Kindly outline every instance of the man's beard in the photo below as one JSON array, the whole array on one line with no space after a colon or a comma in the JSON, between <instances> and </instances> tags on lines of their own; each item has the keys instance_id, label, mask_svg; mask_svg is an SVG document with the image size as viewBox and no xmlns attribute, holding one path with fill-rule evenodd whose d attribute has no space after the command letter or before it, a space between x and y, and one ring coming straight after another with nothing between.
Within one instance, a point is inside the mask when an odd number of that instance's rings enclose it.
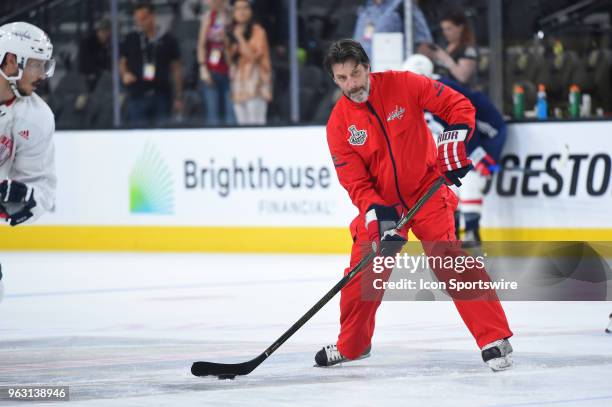
<instances>
[{"instance_id":1,"label":"man's beard","mask_svg":"<svg viewBox=\"0 0 612 407\"><path fill-rule=\"evenodd\" d=\"M16 88L21 96L30 96L32 92L32 90L28 91L26 91L23 87L18 84L17 84Z\"/></svg>"},{"instance_id":2,"label":"man's beard","mask_svg":"<svg viewBox=\"0 0 612 407\"><path fill-rule=\"evenodd\" d=\"M19 81L17 83L17 89L22 96L31 96L34 91L34 87L38 89L41 84L41 81L38 81L31 83L29 90L24 89L23 85L22 87Z\"/></svg>"},{"instance_id":3,"label":"man's beard","mask_svg":"<svg viewBox=\"0 0 612 407\"><path fill-rule=\"evenodd\" d=\"M363 87L358 88L347 93L345 93L346 96L354 102L359 103L363 103L367 101L369 96L370 90L370 83L369 78L368 78L365 86Z\"/></svg>"}]
</instances>

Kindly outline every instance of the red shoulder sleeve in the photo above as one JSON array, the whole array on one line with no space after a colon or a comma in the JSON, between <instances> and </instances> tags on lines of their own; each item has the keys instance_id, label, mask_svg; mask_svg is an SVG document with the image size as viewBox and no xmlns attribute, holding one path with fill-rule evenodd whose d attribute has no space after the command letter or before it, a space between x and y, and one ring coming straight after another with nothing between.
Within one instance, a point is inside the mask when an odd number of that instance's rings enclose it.
<instances>
[{"instance_id":1,"label":"red shoulder sleeve","mask_svg":"<svg viewBox=\"0 0 612 407\"><path fill-rule=\"evenodd\" d=\"M441 83L421 75L417 75L409 72L404 72L406 80L410 82L408 89L412 88L417 90L417 94L416 101L420 108L428 111L440 117L451 126L458 125L466 125L469 129L468 135L465 141L467 143L475 128L475 109L470 101L466 97L447 86Z\"/></svg>"},{"instance_id":2,"label":"red shoulder sleeve","mask_svg":"<svg viewBox=\"0 0 612 407\"><path fill-rule=\"evenodd\" d=\"M355 152L348 142L348 129L343 129L337 121L338 111L333 112L327 125L327 138L328 144L336 172L340 183L347 191L353 203L358 209L360 213L365 213L368 207L374 203L385 204L385 202L376 191L369 172L361 157Z\"/></svg>"}]
</instances>

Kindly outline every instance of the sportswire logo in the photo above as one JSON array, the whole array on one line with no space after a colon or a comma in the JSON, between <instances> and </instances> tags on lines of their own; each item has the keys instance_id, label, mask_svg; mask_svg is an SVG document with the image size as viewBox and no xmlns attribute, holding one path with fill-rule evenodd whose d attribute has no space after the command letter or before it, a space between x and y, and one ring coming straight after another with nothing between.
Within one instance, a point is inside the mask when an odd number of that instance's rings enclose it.
<instances>
[{"instance_id":1,"label":"sportswire logo","mask_svg":"<svg viewBox=\"0 0 612 407\"><path fill-rule=\"evenodd\" d=\"M350 134L349 140L349 144L354 145L360 146L364 144L367 138L367 132L364 130L358 130L355 125L351 125L348 129L348 130Z\"/></svg>"},{"instance_id":2,"label":"sportswire logo","mask_svg":"<svg viewBox=\"0 0 612 407\"><path fill-rule=\"evenodd\" d=\"M10 157L12 153L13 146L13 142L12 139L5 135L1 135L3 136L0 136L0 166L2 166Z\"/></svg>"},{"instance_id":3,"label":"sportswire logo","mask_svg":"<svg viewBox=\"0 0 612 407\"><path fill-rule=\"evenodd\" d=\"M390 113L387 119L388 122L393 121L391 120L397 119L401 120L402 119L405 112L405 110L403 107L399 106L396 105L395 110Z\"/></svg>"},{"instance_id":4,"label":"sportswire logo","mask_svg":"<svg viewBox=\"0 0 612 407\"><path fill-rule=\"evenodd\" d=\"M130 208L130 213L153 214L172 214L174 210L174 188L172 176L169 168L167 164L163 159L158 149L151 143L147 143L142 153L131 172L129 180Z\"/></svg>"}]
</instances>

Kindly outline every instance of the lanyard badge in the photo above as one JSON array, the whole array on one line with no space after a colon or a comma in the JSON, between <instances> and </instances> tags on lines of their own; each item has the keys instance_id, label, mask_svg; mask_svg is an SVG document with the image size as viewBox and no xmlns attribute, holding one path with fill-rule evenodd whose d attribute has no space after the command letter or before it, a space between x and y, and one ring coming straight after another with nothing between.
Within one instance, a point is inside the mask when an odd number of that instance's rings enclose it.
<instances>
[{"instance_id":1,"label":"lanyard badge","mask_svg":"<svg viewBox=\"0 0 612 407\"><path fill-rule=\"evenodd\" d=\"M146 81L154 81L156 69L155 64L148 62L147 62L143 64L143 80Z\"/></svg>"},{"instance_id":2,"label":"lanyard badge","mask_svg":"<svg viewBox=\"0 0 612 407\"><path fill-rule=\"evenodd\" d=\"M141 48L143 60L143 70L142 75L143 81L147 81L150 82L155 80L156 70L155 62L156 56L156 39L148 43L144 35L141 35ZM148 51L150 46L151 52L149 53Z\"/></svg>"}]
</instances>

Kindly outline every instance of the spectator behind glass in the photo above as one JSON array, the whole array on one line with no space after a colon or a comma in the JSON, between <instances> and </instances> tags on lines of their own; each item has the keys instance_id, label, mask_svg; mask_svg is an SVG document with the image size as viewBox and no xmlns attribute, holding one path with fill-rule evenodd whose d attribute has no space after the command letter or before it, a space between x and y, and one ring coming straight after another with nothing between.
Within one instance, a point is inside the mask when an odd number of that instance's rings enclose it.
<instances>
[{"instance_id":1,"label":"spectator behind glass","mask_svg":"<svg viewBox=\"0 0 612 407\"><path fill-rule=\"evenodd\" d=\"M229 56L231 61L230 72L232 97L237 120L239 125L252 124L266 124L267 105L272 99L272 86L270 53L266 33L262 26L254 21L250 2L246 0L238 0L233 3L232 18L232 24L227 32Z\"/></svg>"},{"instance_id":2,"label":"spectator behind glass","mask_svg":"<svg viewBox=\"0 0 612 407\"><path fill-rule=\"evenodd\" d=\"M95 31L82 40L79 46L79 52L78 56L79 66L79 73L83 76L86 87L85 92L78 96L75 104L75 108L78 112L86 106L89 94L94 90L101 75L105 72L110 72L111 62L111 46L110 42L111 36L111 24L109 18L102 18L96 25Z\"/></svg>"},{"instance_id":3,"label":"spectator behind glass","mask_svg":"<svg viewBox=\"0 0 612 407\"><path fill-rule=\"evenodd\" d=\"M225 125L235 125L235 120L229 87L229 66L227 57L225 32L230 20L230 14L228 8L227 0L204 0L209 9L202 17L198 41L197 54L200 79L203 83L203 93L207 114L207 124L214 126L221 124L222 112Z\"/></svg>"},{"instance_id":4,"label":"spectator behind glass","mask_svg":"<svg viewBox=\"0 0 612 407\"><path fill-rule=\"evenodd\" d=\"M365 6L359 8L353 39L360 42L362 46L368 55L372 55L372 40L375 33L386 32L395 32L404 33L404 26L400 12L404 6L404 0L368 0ZM413 1L412 17L414 34L413 41L415 50L420 50L423 45L432 43L433 39L424 15L417 2Z\"/></svg>"},{"instance_id":5,"label":"spectator behind glass","mask_svg":"<svg viewBox=\"0 0 612 407\"><path fill-rule=\"evenodd\" d=\"M172 108L176 113L181 113L183 109L182 94L182 71L178 44L174 36L166 32L161 32L157 26L153 6L147 2L141 2L134 6L133 18L138 31L132 32L127 35L121 48L120 61L119 66L122 82L126 89L126 111L128 124L136 127L167 124ZM171 75L174 86L174 96L171 87Z\"/></svg>"},{"instance_id":6,"label":"spectator behind glass","mask_svg":"<svg viewBox=\"0 0 612 407\"><path fill-rule=\"evenodd\" d=\"M374 33L385 32L403 32L403 26L401 18L397 8L404 0L368 0L366 4L359 9L353 38L360 43L368 55L372 55L372 41Z\"/></svg>"},{"instance_id":7,"label":"spectator behind glass","mask_svg":"<svg viewBox=\"0 0 612 407\"><path fill-rule=\"evenodd\" d=\"M475 37L463 12L454 10L441 19L440 25L447 43L446 51L436 46L429 55L437 64L436 73L442 76L449 77L465 85L469 84L473 81L477 66L477 53L475 43Z\"/></svg>"},{"instance_id":8,"label":"spectator behind glass","mask_svg":"<svg viewBox=\"0 0 612 407\"><path fill-rule=\"evenodd\" d=\"M98 80L104 71L110 71L111 61L111 46L110 42L111 36L111 24L109 18L104 18L96 24L95 32L89 35L80 42L79 49L79 71L85 78L88 91L93 91Z\"/></svg>"}]
</instances>

